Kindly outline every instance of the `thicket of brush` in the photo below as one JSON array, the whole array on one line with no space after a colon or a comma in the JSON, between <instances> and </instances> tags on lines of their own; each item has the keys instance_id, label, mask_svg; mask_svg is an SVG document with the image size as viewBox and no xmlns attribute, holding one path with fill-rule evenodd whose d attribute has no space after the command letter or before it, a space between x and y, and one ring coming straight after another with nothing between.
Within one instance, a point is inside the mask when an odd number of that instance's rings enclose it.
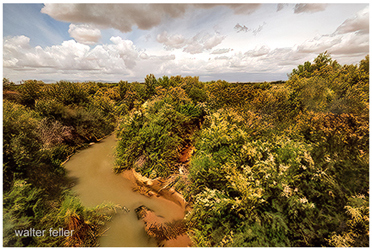
<instances>
[{"instance_id":1,"label":"thicket of brush","mask_svg":"<svg viewBox=\"0 0 372 251\"><path fill-rule=\"evenodd\" d=\"M144 175L152 178L179 175L179 157L183 149L191 144L196 148L184 177L173 185L181 192L193 208L187 216L188 231L196 246L359 246L369 246L369 55L357 65L340 65L326 53L321 53L312 63L307 62L292 71L287 82L263 83L229 83L224 81L200 82L197 77L165 77L157 79L151 75L147 76L144 86L147 100L136 99L127 105L129 113L123 117L118 134L119 140L117 151L117 172L134 167ZM136 92L133 85L127 89L132 98Z\"/></svg>"}]
</instances>

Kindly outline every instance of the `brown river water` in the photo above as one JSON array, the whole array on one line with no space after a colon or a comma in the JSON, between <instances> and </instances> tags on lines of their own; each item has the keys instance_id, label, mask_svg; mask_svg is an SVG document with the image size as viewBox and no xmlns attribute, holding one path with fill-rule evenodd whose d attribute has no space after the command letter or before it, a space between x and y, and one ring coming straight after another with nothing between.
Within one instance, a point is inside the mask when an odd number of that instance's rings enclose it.
<instances>
[{"instance_id":1,"label":"brown river water","mask_svg":"<svg viewBox=\"0 0 372 251\"><path fill-rule=\"evenodd\" d=\"M115 135L111 135L101 141L73 155L68 162L66 162L65 167L68 171L68 176L76 181L72 189L80 199L85 207L94 207L104 202L110 202L124 206L130 210L129 212L122 212L117 215L107 224L108 230L99 241L101 247L156 247L156 241L148 236L145 231L143 222L137 219L134 209L143 205L153 210L158 216L163 217L167 221L183 218L184 212L179 206L172 202L160 197L148 197L132 191L132 185L131 181L126 179L122 176L118 175L113 172L114 157L114 150L116 143Z\"/></svg>"}]
</instances>

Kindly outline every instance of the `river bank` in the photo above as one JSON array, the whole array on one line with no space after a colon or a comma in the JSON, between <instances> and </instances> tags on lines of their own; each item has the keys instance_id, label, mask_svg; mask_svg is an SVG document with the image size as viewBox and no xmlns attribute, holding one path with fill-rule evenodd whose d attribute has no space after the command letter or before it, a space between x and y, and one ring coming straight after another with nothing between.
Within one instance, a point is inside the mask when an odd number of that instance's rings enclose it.
<instances>
[{"instance_id":1,"label":"river bank","mask_svg":"<svg viewBox=\"0 0 372 251\"><path fill-rule=\"evenodd\" d=\"M133 191L133 179L131 180L122 175L117 175L113 172L114 154L114 148L116 144L115 134L112 134L87 148L82 150L71 156L69 161L65 163L65 167L68 172L68 177L75 181L72 189L80 199L85 207L94 207L105 202L109 202L123 206L131 210L127 213L121 213L115 216L107 225L108 229L103 237L99 238L100 246L107 247L157 247L156 240L146 233L143 222L137 219L135 209L143 205L152 210L166 222L183 219L185 211L185 204L180 197L177 202L167 199L162 195L149 197ZM170 194L164 190L161 194Z\"/></svg>"},{"instance_id":2,"label":"river bank","mask_svg":"<svg viewBox=\"0 0 372 251\"><path fill-rule=\"evenodd\" d=\"M145 230L148 235L154 237L161 236L163 237L158 238L158 246L171 247L188 247L192 246L191 240L186 233L185 225L182 218L177 221L165 221L163 217L156 215L151 209L147 208L148 209L142 209L143 215L139 217L137 212L137 217L143 221L145 226ZM172 202L179 206L184 212L185 215L190 209L183 196L174 190L176 189L167 186L171 181L161 178L151 179L144 177L133 169L122 172L121 175L132 182L133 190L138 192L143 195L149 197L160 197ZM172 230L174 223L185 228L185 232L176 233L178 230ZM139 206L136 211L140 208Z\"/></svg>"}]
</instances>

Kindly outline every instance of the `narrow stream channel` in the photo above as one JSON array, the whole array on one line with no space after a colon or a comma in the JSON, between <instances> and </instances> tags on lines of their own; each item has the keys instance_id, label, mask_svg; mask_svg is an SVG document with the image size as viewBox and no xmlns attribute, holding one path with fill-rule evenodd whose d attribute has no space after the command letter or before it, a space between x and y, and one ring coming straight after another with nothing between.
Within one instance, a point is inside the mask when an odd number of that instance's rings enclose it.
<instances>
[{"instance_id":1,"label":"narrow stream channel","mask_svg":"<svg viewBox=\"0 0 372 251\"><path fill-rule=\"evenodd\" d=\"M110 202L124 206L130 210L129 214L124 212L117 215L106 226L110 228L99 241L101 247L156 247L156 241L145 233L143 222L137 219L134 209L143 205L153 210L158 215L163 217L168 221L183 218L183 211L179 206L172 202L160 197L148 197L132 191L131 182L120 175L116 175L113 171L114 155L114 148L116 144L115 135L111 135L101 141L75 154L64 166L68 171L68 177L72 178L77 181L72 189L78 196L81 200L83 205L87 207L93 207L105 202Z\"/></svg>"}]
</instances>

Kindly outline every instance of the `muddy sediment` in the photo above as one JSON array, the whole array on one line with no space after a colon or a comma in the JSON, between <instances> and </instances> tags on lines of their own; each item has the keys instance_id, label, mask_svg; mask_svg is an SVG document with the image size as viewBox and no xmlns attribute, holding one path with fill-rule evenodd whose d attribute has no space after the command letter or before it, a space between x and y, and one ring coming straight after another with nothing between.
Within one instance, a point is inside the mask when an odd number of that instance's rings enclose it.
<instances>
[{"instance_id":1,"label":"muddy sediment","mask_svg":"<svg viewBox=\"0 0 372 251\"><path fill-rule=\"evenodd\" d=\"M185 223L183 219L178 220L174 220L170 222L166 222L162 216L156 215L154 211L144 206L140 206L135 210L138 219L143 221L145 228L146 233L157 241L157 245L160 247L191 247L192 243L189 237L186 233L187 229Z\"/></svg>"},{"instance_id":2,"label":"muddy sediment","mask_svg":"<svg viewBox=\"0 0 372 251\"><path fill-rule=\"evenodd\" d=\"M189 247L193 245L189 237L186 233L186 228L183 219L174 220L170 222L166 222L162 216L157 215L149 208L141 206L136 209L137 217L142 220L145 226L145 230L148 235L155 238L157 240L158 246L171 247ZM151 179L144 177L133 169L123 171L121 175L132 182L134 190L148 197L156 196L157 197L161 197L174 203L180 207L180 210L186 212L190 210L187 203L181 194L178 193L174 188L168 187L171 179L167 179L161 178Z\"/></svg>"},{"instance_id":3,"label":"muddy sediment","mask_svg":"<svg viewBox=\"0 0 372 251\"><path fill-rule=\"evenodd\" d=\"M140 192L140 193L149 197L154 196L158 197L160 196L164 198L173 202L181 207L185 212L188 208L185 200L182 195L177 192L174 188L169 188L166 186L170 183L169 179L160 178L152 179L145 177L138 173L133 169L123 171L122 176L132 181L134 189Z\"/></svg>"}]
</instances>

